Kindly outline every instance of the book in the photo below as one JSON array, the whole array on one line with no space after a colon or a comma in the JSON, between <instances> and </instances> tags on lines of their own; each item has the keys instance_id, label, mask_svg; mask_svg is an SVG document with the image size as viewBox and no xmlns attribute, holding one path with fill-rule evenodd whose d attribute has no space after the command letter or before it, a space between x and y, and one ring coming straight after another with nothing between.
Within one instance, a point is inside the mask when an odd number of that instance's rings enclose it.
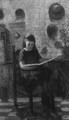
<instances>
[{"instance_id":1,"label":"book","mask_svg":"<svg viewBox=\"0 0 69 120\"><path fill-rule=\"evenodd\" d=\"M46 60L40 63L29 64L23 65L29 67L40 66L45 64L53 60L57 59L58 56L55 57L48 60Z\"/></svg>"}]
</instances>

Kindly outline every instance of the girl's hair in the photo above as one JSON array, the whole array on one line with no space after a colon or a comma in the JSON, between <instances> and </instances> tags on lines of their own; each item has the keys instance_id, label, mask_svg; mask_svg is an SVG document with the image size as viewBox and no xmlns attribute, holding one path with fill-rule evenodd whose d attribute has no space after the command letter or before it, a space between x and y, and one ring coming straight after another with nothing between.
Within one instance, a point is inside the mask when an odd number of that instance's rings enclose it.
<instances>
[{"instance_id":1,"label":"girl's hair","mask_svg":"<svg viewBox=\"0 0 69 120\"><path fill-rule=\"evenodd\" d=\"M36 49L35 42L36 42L35 39L34 35L30 34L29 36L25 37L24 36L23 44L23 48L26 47L25 39L28 39L26 40L30 41L34 42L34 46L33 49Z\"/></svg>"},{"instance_id":2,"label":"girl's hair","mask_svg":"<svg viewBox=\"0 0 69 120\"><path fill-rule=\"evenodd\" d=\"M35 39L34 35L30 34L32 35L30 35L25 38L29 41L31 41L35 42Z\"/></svg>"}]
</instances>

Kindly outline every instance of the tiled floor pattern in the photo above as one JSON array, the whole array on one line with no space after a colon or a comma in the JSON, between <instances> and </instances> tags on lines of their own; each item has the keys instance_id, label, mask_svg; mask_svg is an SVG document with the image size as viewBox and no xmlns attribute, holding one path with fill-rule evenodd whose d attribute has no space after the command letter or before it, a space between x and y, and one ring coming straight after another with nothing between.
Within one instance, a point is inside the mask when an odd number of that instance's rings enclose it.
<instances>
[{"instance_id":1,"label":"tiled floor pattern","mask_svg":"<svg viewBox=\"0 0 69 120\"><path fill-rule=\"evenodd\" d=\"M0 101L0 120L20 120L20 118L17 116L17 112L16 109L15 110L14 103L13 103L13 100L10 99L8 102L2 102L2 101ZM63 100L59 98L55 98L55 102L58 107L61 107L62 110L62 120L69 120L69 100ZM29 100L28 98L25 98L23 99L23 98L18 99L18 101L19 103L25 103L25 104L28 103ZM34 102L39 102L40 101L40 98L36 98L34 99ZM28 120L23 118L23 120ZM22 119L21 120L22 120Z\"/></svg>"}]
</instances>

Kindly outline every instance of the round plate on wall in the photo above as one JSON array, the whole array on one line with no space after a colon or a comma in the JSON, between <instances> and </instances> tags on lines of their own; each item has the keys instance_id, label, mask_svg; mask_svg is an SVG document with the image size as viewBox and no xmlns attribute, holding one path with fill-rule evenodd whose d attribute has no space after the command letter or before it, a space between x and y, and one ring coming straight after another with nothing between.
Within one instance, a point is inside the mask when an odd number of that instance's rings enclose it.
<instances>
[{"instance_id":1,"label":"round plate on wall","mask_svg":"<svg viewBox=\"0 0 69 120\"><path fill-rule=\"evenodd\" d=\"M60 4L56 2L57 3L53 3L49 8L49 16L50 20L54 19L52 20L58 20L62 19L65 14L65 12L64 7Z\"/></svg>"},{"instance_id":2,"label":"round plate on wall","mask_svg":"<svg viewBox=\"0 0 69 120\"><path fill-rule=\"evenodd\" d=\"M63 46L62 47L62 42L58 41L57 40L54 44L54 45L57 49L61 49Z\"/></svg>"},{"instance_id":3,"label":"round plate on wall","mask_svg":"<svg viewBox=\"0 0 69 120\"><path fill-rule=\"evenodd\" d=\"M25 13L23 9L20 8L15 11L16 19L25 19Z\"/></svg>"},{"instance_id":4,"label":"round plate on wall","mask_svg":"<svg viewBox=\"0 0 69 120\"><path fill-rule=\"evenodd\" d=\"M58 30L57 26L54 24L49 24L47 27L47 31L48 37L53 39L57 34Z\"/></svg>"}]
</instances>

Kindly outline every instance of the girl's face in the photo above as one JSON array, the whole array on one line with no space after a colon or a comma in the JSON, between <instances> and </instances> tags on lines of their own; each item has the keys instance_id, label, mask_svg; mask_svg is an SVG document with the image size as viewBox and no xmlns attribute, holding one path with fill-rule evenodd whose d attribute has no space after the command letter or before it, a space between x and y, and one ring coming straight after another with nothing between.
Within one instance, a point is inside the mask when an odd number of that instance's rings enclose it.
<instances>
[{"instance_id":1,"label":"girl's face","mask_svg":"<svg viewBox=\"0 0 69 120\"><path fill-rule=\"evenodd\" d=\"M35 41L30 41L26 39L26 49L30 51L31 50L33 49L35 43L33 42Z\"/></svg>"}]
</instances>

